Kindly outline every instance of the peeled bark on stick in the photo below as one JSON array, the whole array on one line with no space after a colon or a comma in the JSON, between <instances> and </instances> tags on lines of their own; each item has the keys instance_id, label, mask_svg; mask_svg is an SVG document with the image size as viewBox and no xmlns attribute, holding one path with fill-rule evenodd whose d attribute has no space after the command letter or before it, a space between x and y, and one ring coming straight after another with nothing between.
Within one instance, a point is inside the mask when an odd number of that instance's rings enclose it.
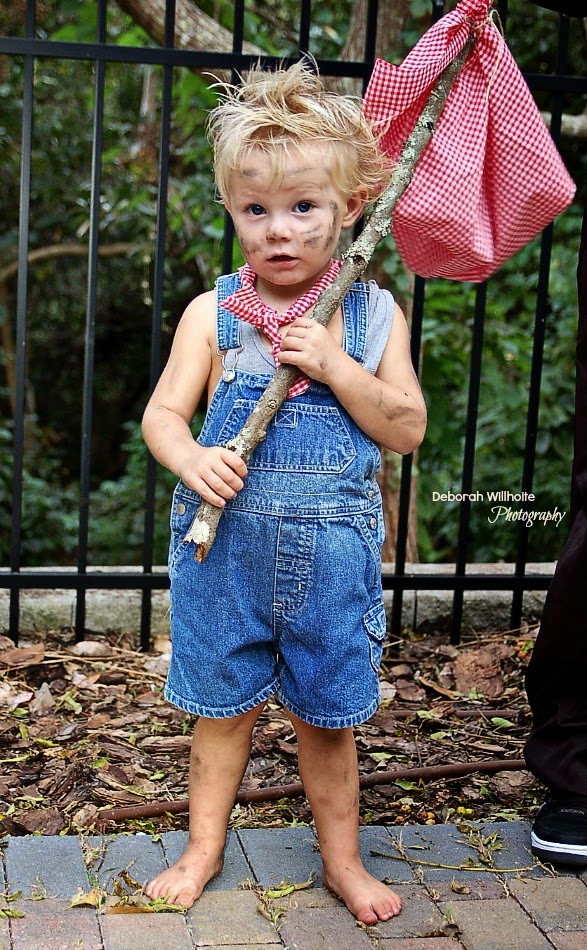
<instances>
[{"instance_id":1,"label":"peeled bark on stick","mask_svg":"<svg viewBox=\"0 0 587 950\"><path fill-rule=\"evenodd\" d=\"M353 284L366 268L378 243L391 232L393 210L410 183L417 163L432 136L436 123L453 84L463 65L474 41L471 34L466 45L438 78L412 132L405 143L389 184L375 203L363 231L344 256L342 266L334 281L322 292L316 304L312 318L323 326L328 324ZM265 439L267 427L286 398L288 390L299 374L296 367L281 365L238 434L227 443L226 447L233 450L247 463L256 447ZM202 564L212 546L223 509L203 501L183 542L196 544L195 559Z\"/></svg>"}]
</instances>

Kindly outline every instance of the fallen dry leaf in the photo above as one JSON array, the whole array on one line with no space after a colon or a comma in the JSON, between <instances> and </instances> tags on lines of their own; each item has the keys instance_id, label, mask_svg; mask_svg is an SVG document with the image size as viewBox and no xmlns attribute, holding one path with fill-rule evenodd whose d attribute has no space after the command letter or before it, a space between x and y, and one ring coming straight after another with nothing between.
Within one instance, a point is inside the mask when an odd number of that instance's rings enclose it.
<instances>
[{"instance_id":1,"label":"fallen dry leaf","mask_svg":"<svg viewBox=\"0 0 587 950\"><path fill-rule=\"evenodd\" d=\"M480 648L460 653L455 660L453 664L456 688L462 695L467 696L472 693L493 699L501 695L504 689L500 663L501 655L498 650L487 647Z\"/></svg>"},{"instance_id":2,"label":"fallen dry leaf","mask_svg":"<svg viewBox=\"0 0 587 950\"><path fill-rule=\"evenodd\" d=\"M397 688L394 684L386 682L382 682L380 686L380 695L381 701L391 701L396 697L397 693Z\"/></svg>"},{"instance_id":3,"label":"fallen dry leaf","mask_svg":"<svg viewBox=\"0 0 587 950\"><path fill-rule=\"evenodd\" d=\"M451 890L455 893L465 895L471 894L471 888L465 884L460 882L453 878L451 882Z\"/></svg>"},{"instance_id":4,"label":"fallen dry leaf","mask_svg":"<svg viewBox=\"0 0 587 950\"><path fill-rule=\"evenodd\" d=\"M20 648L14 647L5 649L0 652L0 664L7 667L20 668L37 664L43 660L45 651L41 645Z\"/></svg>"},{"instance_id":5,"label":"fallen dry leaf","mask_svg":"<svg viewBox=\"0 0 587 950\"><path fill-rule=\"evenodd\" d=\"M169 669L171 658L171 653L163 653L153 657L145 658L144 665L146 671L152 674L155 674L162 677L166 677Z\"/></svg>"},{"instance_id":6,"label":"fallen dry leaf","mask_svg":"<svg viewBox=\"0 0 587 950\"><path fill-rule=\"evenodd\" d=\"M29 834L41 833L47 835L56 835L68 827L69 822L60 810L54 806L49 808L33 809L28 810L18 816L18 822Z\"/></svg>"},{"instance_id":7,"label":"fallen dry leaf","mask_svg":"<svg viewBox=\"0 0 587 950\"><path fill-rule=\"evenodd\" d=\"M89 640L87 641L79 641L69 648L69 652L74 655L80 657L113 657L113 651L107 641L101 641Z\"/></svg>"},{"instance_id":8,"label":"fallen dry leaf","mask_svg":"<svg viewBox=\"0 0 587 950\"><path fill-rule=\"evenodd\" d=\"M47 682L43 682L39 689L35 693L29 705L31 715L38 717L42 717L51 711L55 706L55 700L52 694L49 686Z\"/></svg>"},{"instance_id":9,"label":"fallen dry leaf","mask_svg":"<svg viewBox=\"0 0 587 950\"><path fill-rule=\"evenodd\" d=\"M397 679L395 683L397 694L400 699L408 702L419 703L423 702L426 696L425 691L412 680L402 679Z\"/></svg>"},{"instance_id":10,"label":"fallen dry leaf","mask_svg":"<svg viewBox=\"0 0 587 950\"><path fill-rule=\"evenodd\" d=\"M72 814L71 820L73 829L84 829L93 826L99 818L99 810L94 804L86 803L79 809Z\"/></svg>"},{"instance_id":11,"label":"fallen dry leaf","mask_svg":"<svg viewBox=\"0 0 587 950\"><path fill-rule=\"evenodd\" d=\"M96 908L100 907L104 902L106 898L106 892L99 888L94 888L87 892L85 892L80 887L70 902L70 908L88 906Z\"/></svg>"},{"instance_id":12,"label":"fallen dry leaf","mask_svg":"<svg viewBox=\"0 0 587 950\"><path fill-rule=\"evenodd\" d=\"M488 777L486 784L490 791L499 799L509 803L518 801L522 797L528 792L539 787L538 781L528 772L499 772L492 776Z\"/></svg>"},{"instance_id":13,"label":"fallen dry leaf","mask_svg":"<svg viewBox=\"0 0 587 950\"><path fill-rule=\"evenodd\" d=\"M5 703L10 711L12 711L18 707L24 705L30 701L34 694L32 691L26 691L18 693L13 693L8 684L6 684L6 690L2 695L0 701Z\"/></svg>"}]
</instances>

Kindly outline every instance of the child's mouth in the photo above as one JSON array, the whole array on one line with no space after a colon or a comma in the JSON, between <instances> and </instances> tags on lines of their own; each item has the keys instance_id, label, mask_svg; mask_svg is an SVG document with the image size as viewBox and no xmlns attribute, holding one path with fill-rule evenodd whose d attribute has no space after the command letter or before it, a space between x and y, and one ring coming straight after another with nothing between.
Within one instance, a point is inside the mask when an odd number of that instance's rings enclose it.
<instances>
[{"instance_id":1,"label":"child's mouth","mask_svg":"<svg viewBox=\"0 0 587 950\"><path fill-rule=\"evenodd\" d=\"M272 263L278 263L276 264L285 263L293 263L297 259L289 255L282 254L282 255L278 254L270 257L269 260Z\"/></svg>"}]
</instances>

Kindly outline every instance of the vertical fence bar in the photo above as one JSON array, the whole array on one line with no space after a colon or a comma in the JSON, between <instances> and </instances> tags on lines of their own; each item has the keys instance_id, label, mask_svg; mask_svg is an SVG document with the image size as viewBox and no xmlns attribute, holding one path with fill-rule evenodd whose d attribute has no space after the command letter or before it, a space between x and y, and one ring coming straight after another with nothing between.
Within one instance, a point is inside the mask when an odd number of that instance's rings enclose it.
<instances>
[{"instance_id":1,"label":"vertical fence bar","mask_svg":"<svg viewBox=\"0 0 587 950\"><path fill-rule=\"evenodd\" d=\"M231 273L233 269L233 257L234 227L231 216L228 211L224 208L224 229L223 242L222 273Z\"/></svg>"},{"instance_id":2,"label":"vertical fence bar","mask_svg":"<svg viewBox=\"0 0 587 950\"><path fill-rule=\"evenodd\" d=\"M366 95L365 94L372 71L376 53L377 29L377 20L379 0L368 0L365 34L364 53L364 61L371 67L368 72L364 75L362 83L362 96ZM353 228L353 241L357 239L363 230L365 217L362 215L357 221Z\"/></svg>"},{"instance_id":3,"label":"vertical fence bar","mask_svg":"<svg viewBox=\"0 0 587 950\"><path fill-rule=\"evenodd\" d=\"M398 523L396 542L396 554L394 575L396 579L405 576L406 551L408 534L413 460L413 453L402 458L400 481ZM416 275L415 279L411 331L411 356L414 370L419 376L419 366L426 282L424 278ZM403 585L398 584L394 590L390 620L390 630L392 637L400 639L402 630ZM432 0L431 20L434 25L444 13L443 0Z\"/></svg>"},{"instance_id":4,"label":"vertical fence bar","mask_svg":"<svg viewBox=\"0 0 587 950\"><path fill-rule=\"evenodd\" d=\"M463 494L468 494L472 491L480 384L485 312L486 308L487 284L483 283L476 288L475 310L470 367L467 415L461 490ZM471 503L468 498L460 503L457 551L455 570L457 576L464 574L466 570L469 533L470 507ZM460 643L463 607L464 591L462 587L454 587L451 627L451 642L455 644Z\"/></svg>"},{"instance_id":5,"label":"vertical fence bar","mask_svg":"<svg viewBox=\"0 0 587 950\"><path fill-rule=\"evenodd\" d=\"M542 234L540 257L530 385L521 491L531 493L533 481L540 401L542 367L547 316L550 308L549 295L549 282L553 237L553 224L549 224ZM567 17L560 16L556 74L565 73L567 61L569 37L569 21ZM524 577L526 567L528 543L528 530L522 520L519 524L515 577ZM510 625L512 629L518 629L521 623L524 591L521 584L514 589L510 617ZM562 116L562 96L557 91L553 98L551 127L550 132L555 142L559 141ZM522 502L522 508L528 507L526 503Z\"/></svg>"},{"instance_id":6,"label":"vertical fence bar","mask_svg":"<svg viewBox=\"0 0 587 950\"><path fill-rule=\"evenodd\" d=\"M231 273L233 269L233 261L234 257L233 250L235 233L233 221L228 211L224 208L224 231L223 238L222 271L225 274ZM244 0L236 0L234 12L233 35L233 40L232 47L233 53L242 53L244 38L244 21L245 7ZM235 68L232 68L231 83L236 84L239 80L239 76Z\"/></svg>"},{"instance_id":7,"label":"vertical fence bar","mask_svg":"<svg viewBox=\"0 0 587 950\"><path fill-rule=\"evenodd\" d=\"M224 225L223 248L222 273L231 273L233 269L233 245L235 232L231 216L228 211L224 208Z\"/></svg>"},{"instance_id":8,"label":"vertical fence bar","mask_svg":"<svg viewBox=\"0 0 587 950\"><path fill-rule=\"evenodd\" d=\"M366 63L371 64L374 62L376 55L377 29L378 9L378 0L369 0L367 10L365 38L364 57ZM368 82L368 77L365 77L364 84L364 91Z\"/></svg>"},{"instance_id":9,"label":"vertical fence bar","mask_svg":"<svg viewBox=\"0 0 587 950\"><path fill-rule=\"evenodd\" d=\"M244 38L244 25L245 5L244 0L236 0L235 4L233 30L233 53L241 53L243 48Z\"/></svg>"},{"instance_id":10,"label":"vertical fence bar","mask_svg":"<svg viewBox=\"0 0 587 950\"><path fill-rule=\"evenodd\" d=\"M498 12L504 32L507 34L507 28L508 6L508 0L498 0L497 7Z\"/></svg>"},{"instance_id":11,"label":"vertical fence bar","mask_svg":"<svg viewBox=\"0 0 587 950\"><path fill-rule=\"evenodd\" d=\"M440 19L444 12L445 5L444 0L432 0L432 16L431 21L433 25Z\"/></svg>"},{"instance_id":12,"label":"vertical fence bar","mask_svg":"<svg viewBox=\"0 0 587 950\"><path fill-rule=\"evenodd\" d=\"M21 136L21 152L19 230L15 368L16 387L14 397L15 412L13 436L13 485L10 566L12 572L19 572L21 563L24 452L25 438L26 366L26 337L27 315L29 222L31 196L31 168L34 80L34 55L25 55L24 60L23 91L23 112ZM9 632L14 644L18 642L20 618L20 589L14 586L10 593L9 616ZM27 0L25 18L25 37L34 38L36 26L36 0Z\"/></svg>"},{"instance_id":13,"label":"vertical fence bar","mask_svg":"<svg viewBox=\"0 0 587 950\"><path fill-rule=\"evenodd\" d=\"M398 525L396 543L396 555L394 576L399 579L405 575L406 552L409 527L409 515L413 459L413 453L402 457L399 497ZM418 374L422 333L426 280L417 275L415 279L410 339L411 355L414 371ZM394 590L390 621L390 631L393 638L401 637L402 629L403 585L398 585Z\"/></svg>"},{"instance_id":14,"label":"vertical fence bar","mask_svg":"<svg viewBox=\"0 0 587 950\"><path fill-rule=\"evenodd\" d=\"M150 393L154 388L160 372L162 322L164 292L164 279L168 189L170 158L170 139L173 87L173 66L166 63L163 67L162 100L161 106L156 237L152 319L150 374ZM153 568L153 547L155 516L156 462L151 453L147 452L143 557L143 573L150 573ZM141 595L140 644L142 651L149 650L151 631L152 603L152 589L144 587ZM173 48L175 39L176 0L166 0L164 42L165 48Z\"/></svg>"},{"instance_id":15,"label":"vertical fence bar","mask_svg":"<svg viewBox=\"0 0 587 950\"><path fill-rule=\"evenodd\" d=\"M541 380L546 323L548 308L548 289L553 227L551 223L543 232L540 256L538 289L533 341L533 349L527 417L521 488L521 492L531 492L534 472ZM528 531L524 521L520 521L516 554L515 577L524 577L527 557ZM513 592L510 620L511 629L518 629L521 622L523 603L523 589L520 587ZM523 509L528 507L527 502L520 502Z\"/></svg>"},{"instance_id":16,"label":"vertical fence bar","mask_svg":"<svg viewBox=\"0 0 587 950\"><path fill-rule=\"evenodd\" d=\"M299 43L299 49L302 54L310 53L310 38L311 16L311 0L302 0L300 7L300 20Z\"/></svg>"},{"instance_id":17,"label":"vertical fence bar","mask_svg":"<svg viewBox=\"0 0 587 950\"><path fill-rule=\"evenodd\" d=\"M94 98L94 115L91 172L90 227L89 238L87 291L83 384L78 541L77 571L82 577L87 571L89 520L89 503L91 460L95 341L95 332L97 296L100 203L102 172L102 152L104 113L105 61L96 58L95 67ZM80 585L77 592L75 616L75 635L78 640L84 636L86 613L86 588ZM97 16L97 43L104 43L106 38L107 0L99 0Z\"/></svg>"}]
</instances>

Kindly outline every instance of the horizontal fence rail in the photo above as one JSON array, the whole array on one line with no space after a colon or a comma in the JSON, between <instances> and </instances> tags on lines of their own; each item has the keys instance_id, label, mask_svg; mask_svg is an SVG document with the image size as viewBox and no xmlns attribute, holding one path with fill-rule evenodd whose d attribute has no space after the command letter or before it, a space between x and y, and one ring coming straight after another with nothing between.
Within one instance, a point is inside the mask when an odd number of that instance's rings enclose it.
<instances>
[{"instance_id":1,"label":"horizontal fence rail","mask_svg":"<svg viewBox=\"0 0 587 950\"><path fill-rule=\"evenodd\" d=\"M238 72L257 62L259 57L242 51L246 5L243 0L234 4L233 50L227 53L174 48L175 1L166 0L165 42L161 47L119 46L107 42L107 1L99 0L95 42L52 41L37 34L35 0L27 0L24 37L0 36L0 55L18 57L24 62L21 150L20 223L16 320L16 376L14 438L12 536L9 568L0 568L0 587L10 590L10 636L17 642L22 590L73 589L77 591L76 632L79 639L85 632L85 592L96 589L142 591L141 644L146 649L150 641L151 592L169 587L168 575L154 571L153 550L156 465L149 455L146 463L144 539L142 568L130 571L109 570L107 574L88 566L88 535L92 514L90 504L91 444L94 402L96 322L98 311L97 266L100 244L99 222L104 121L104 71L107 64L150 65L162 67L156 224L154 242L150 374L151 390L156 383L161 363L169 167L170 130L173 116L172 87L174 69L183 68L212 71L228 70L236 82ZM94 63L94 91L88 273L85 295L86 319L80 470L79 526L76 569L68 570L24 568L21 564L26 351L29 302L28 285L31 204L32 126L35 64L45 58L84 61ZM512 592L511 628L520 626L524 591L547 589L550 577L526 572L528 530L520 524L515 568L510 574L482 574L467 560L470 537L470 501L461 501L454 573L411 574L406 556L413 463L411 456L402 459L394 572L384 572L383 587L394 591L391 624L394 635L400 633L404 590L453 590L452 640L459 642L465 591L508 591ZM528 405L524 424L526 433L521 491L532 491L552 244L552 226L543 232ZM460 492L472 492L486 304L486 284L477 288L471 334L468 403L463 427L465 438ZM558 59L553 75L530 73L525 76L531 90L549 93L552 99L552 134L556 141L559 136L563 96L587 94L587 77L568 74L569 19L559 16ZM369 0L367 11L363 61L316 60L323 76L359 78L365 87L373 67L379 3ZM413 365L418 368L426 306L427 281L416 276L413 301L411 346ZM299 52L311 51L312 6L307 0L300 5ZM224 271L232 269L233 229L226 217L223 260ZM292 60L264 56L262 62L268 69ZM443 4L432 2L433 20L441 16ZM500 4L501 21L507 22L507 3Z\"/></svg>"},{"instance_id":2,"label":"horizontal fence rail","mask_svg":"<svg viewBox=\"0 0 587 950\"><path fill-rule=\"evenodd\" d=\"M0 587L12 590L92 590L107 589L130 590L163 590L169 588L169 579L166 574L151 572L111 572L102 575L99 571L69 574L64 571L24 569L18 572L0 571ZM550 582L550 576L539 574L517 575L512 573L496 575L480 573L457 574L453 573L428 573L424 575L408 572L398 574L384 571L382 575L382 587L387 590L449 590L458 589L474 591L546 590Z\"/></svg>"}]
</instances>

